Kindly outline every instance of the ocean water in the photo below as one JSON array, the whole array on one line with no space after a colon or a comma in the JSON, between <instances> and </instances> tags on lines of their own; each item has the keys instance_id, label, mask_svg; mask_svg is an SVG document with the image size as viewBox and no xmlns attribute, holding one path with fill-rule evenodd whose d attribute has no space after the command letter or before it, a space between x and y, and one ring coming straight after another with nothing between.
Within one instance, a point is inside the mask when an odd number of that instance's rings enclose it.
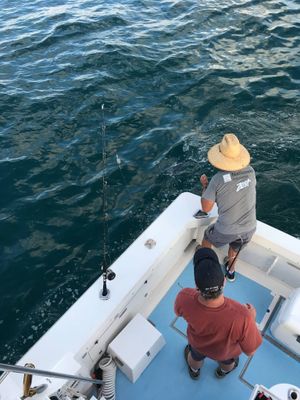
<instances>
[{"instance_id":1,"label":"ocean water","mask_svg":"<svg viewBox=\"0 0 300 400\"><path fill-rule=\"evenodd\" d=\"M19 2L2 0L0 14L0 261L0 346L1 362L16 362L25 352L101 274L105 245L112 262L183 190L200 194L199 177L203 172L210 176L215 172L206 161L207 150L227 132L234 132L248 149L257 173L257 215L260 220L300 238L300 66L300 3L295 0L248 1L244 0L184 0L142 1L134 0L82 1L26 0ZM103 203L103 177L106 182L108 240L103 241L105 214ZM103 136L106 150L103 158Z\"/></svg>"}]
</instances>

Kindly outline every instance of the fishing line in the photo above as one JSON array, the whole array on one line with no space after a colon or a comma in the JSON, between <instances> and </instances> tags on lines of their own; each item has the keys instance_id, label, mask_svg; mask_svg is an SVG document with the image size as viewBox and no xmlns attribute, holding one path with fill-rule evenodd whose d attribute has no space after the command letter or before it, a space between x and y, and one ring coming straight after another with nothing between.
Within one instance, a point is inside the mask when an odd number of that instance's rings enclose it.
<instances>
[{"instance_id":1,"label":"fishing line","mask_svg":"<svg viewBox=\"0 0 300 400\"><path fill-rule=\"evenodd\" d=\"M108 267L110 263L110 257L109 257L107 241L108 239L108 218L107 195L107 186L106 173L107 163L106 140L106 128L104 112L104 103L101 107L102 113L101 135L102 141L102 162L103 166L102 183L102 194L103 216L103 257L102 272L105 272Z\"/></svg>"},{"instance_id":2,"label":"fishing line","mask_svg":"<svg viewBox=\"0 0 300 400\"><path fill-rule=\"evenodd\" d=\"M126 180L123 172L121 167L122 161L117 152L116 150L116 160L118 167L119 170L121 175L122 180L124 185L126 185Z\"/></svg>"},{"instance_id":3,"label":"fishing line","mask_svg":"<svg viewBox=\"0 0 300 400\"><path fill-rule=\"evenodd\" d=\"M110 297L110 291L107 287L107 280L112 280L115 278L116 274L110 269L108 267L111 263L110 254L108 250L108 218L108 209L107 194L108 182L106 178L107 166L106 136L106 128L104 112L104 103L101 107L102 113L101 138L102 138L102 164L103 168L102 179L102 192L103 214L103 259L102 268L103 286L101 290L99 295L101 300L108 300Z\"/></svg>"},{"instance_id":4,"label":"fishing line","mask_svg":"<svg viewBox=\"0 0 300 400\"><path fill-rule=\"evenodd\" d=\"M110 253L108 247L108 222L109 218L108 209L108 183L106 174L107 172L107 149L106 126L105 120L104 103L101 106L101 113L102 119L101 128L102 150L102 163L103 167L102 182L102 192L103 214L103 259L102 272L105 272L108 267L111 263ZM126 185L126 181L121 166L122 162L117 152L116 153L116 162L121 175L122 180L124 185Z\"/></svg>"}]
</instances>

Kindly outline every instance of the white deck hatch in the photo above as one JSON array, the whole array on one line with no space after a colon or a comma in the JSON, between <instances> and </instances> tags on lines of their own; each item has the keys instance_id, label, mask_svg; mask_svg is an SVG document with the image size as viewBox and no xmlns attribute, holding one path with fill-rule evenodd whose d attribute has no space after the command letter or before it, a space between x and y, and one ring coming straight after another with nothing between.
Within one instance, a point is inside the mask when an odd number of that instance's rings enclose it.
<instances>
[{"instance_id":1,"label":"white deck hatch","mask_svg":"<svg viewBox=\"0 0 300 400\"><path fill-rule=\"evenodd\" d=\"M141 315L137 314L110 344L107 351L113 356L118 366L132 382L135 382L144 370L165 344L164 336L148 321Z\"/></svg>"}]
</instances>

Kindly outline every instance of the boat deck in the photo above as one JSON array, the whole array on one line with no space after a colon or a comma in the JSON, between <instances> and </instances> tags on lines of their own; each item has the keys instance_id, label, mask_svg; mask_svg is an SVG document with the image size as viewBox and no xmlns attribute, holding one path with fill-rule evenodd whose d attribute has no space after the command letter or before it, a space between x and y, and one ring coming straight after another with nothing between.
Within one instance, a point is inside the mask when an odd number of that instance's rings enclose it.
<instances>
[{"instance_id":1,"label":"boat deck","mask_svg":"<svg viewBox=\"0 0 300 400\"><path fill-rule=\"evenodd\" d=\"M223 379L217 379L214 374L217 363L207 358L201 371L200 379L196 382L190 378L184 358L183 351L186 344L186 322L181 318L176 318L173 309L174 300L178 292L184 287L194 287L192 262L191 261L150 316L149 319L163 335L166 341L166 345L133 385L120 370L117 371L116 386L116 400L139 399L147 400L160 399L190 399L199 397L203 398L236 399L248 399L255 384L260 384L268 388L280 383L287 383L298 386L300 382L300 365L299 358L294 356L276 342L270 333L269 326L276 313L273 297L271 291L238 273L235 283L226 283L225 295L244 303L248 302L254 305L257 311L257 322L262 329L264 336L263 343L252 358L241 355L239 366L234 372Z\"/></svg>"}]
</instances>

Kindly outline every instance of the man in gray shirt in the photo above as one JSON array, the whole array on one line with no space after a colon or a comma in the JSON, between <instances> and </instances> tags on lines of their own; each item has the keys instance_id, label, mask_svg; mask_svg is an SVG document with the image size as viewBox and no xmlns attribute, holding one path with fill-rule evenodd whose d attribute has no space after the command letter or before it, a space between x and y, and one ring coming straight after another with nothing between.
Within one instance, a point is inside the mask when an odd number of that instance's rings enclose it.
<instances>
[{"instance_id":1,"label":"man in gray shirt","mask_svg":"<svg viewBox=\"0 0 300 400\"><path fill-rule=\"evenodd\" d=\"M235 265L239 252L251 239L256 229L256 179L254 169L249 165L250 161L250 156L246 148L241 145L237 137L233 134L225 134L221 142L213 146L208 152L208 159L211 164L219 170L212 178L209 183L205 174L199 178L203 188L201 200L202 210L208 212L212 209L215 203L217 204L219 216L215 224L211 225L206 229L202 243L202 247L219 247L229 244L228 256L225 260L226 276L227 280L231 281L235 281Z\"/></svg>"}]
</instances>

